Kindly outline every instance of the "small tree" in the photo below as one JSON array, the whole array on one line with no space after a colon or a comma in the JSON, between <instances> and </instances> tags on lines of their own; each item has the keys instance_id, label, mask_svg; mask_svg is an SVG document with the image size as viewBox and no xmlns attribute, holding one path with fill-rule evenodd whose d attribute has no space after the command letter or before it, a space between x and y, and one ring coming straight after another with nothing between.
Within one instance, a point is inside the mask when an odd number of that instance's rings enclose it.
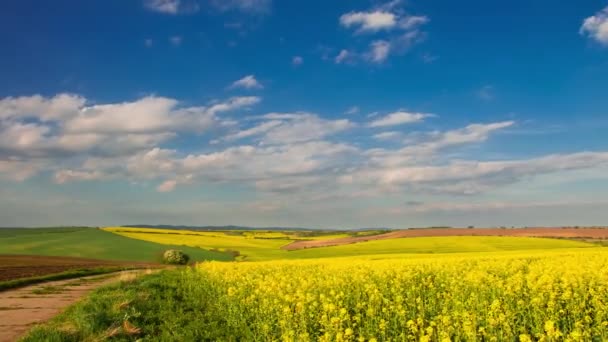
<instances>
[{"instance_id":1,"label":"small tree","mask_svg":"<svg viewBox=\"0 0 608 342\"><path fill-rule=\"evenodd\" d=\"M176 250L170 249L171 250L166 250L163 254L163 262L167 264L178 265L183 265L187 264L190 259L190 257L186 254L180 250Z\"/></svg>"}]
</instances>

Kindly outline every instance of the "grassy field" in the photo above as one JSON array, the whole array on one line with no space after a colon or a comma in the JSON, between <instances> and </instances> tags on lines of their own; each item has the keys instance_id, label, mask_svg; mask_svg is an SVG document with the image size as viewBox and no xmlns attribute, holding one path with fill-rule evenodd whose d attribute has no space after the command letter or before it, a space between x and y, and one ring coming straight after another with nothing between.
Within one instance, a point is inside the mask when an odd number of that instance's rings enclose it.
<instances>
[{"instance_id":1,"label":"grassy field","mask_svg":"<svg viewBox=\"0 0 608 342\"><path fill-rule=\"evenodd\" d=\"M238 263L202 263L194 270L165 272L100 290L67 311L45 326L34 329L24 341L136 340L225 341L547 341L601 341L608 338L608 251L600 247L585 249L521 252L497 252L433 255L411 259L404 258L371 260L358 257Z\"/></svg>"},{"instance_id":2,"label":"grassy field","mask_svg":"<svg viewBox=\"0 0 608 342\"><path fill-rule=\"evenodd\" d=\"M527 250L547 250L569 248L591 248L596 246L588 243L575 241L539 238L504 237L487 237L458 236L454 237L433 237L405 238L371 241L338 246L304 249L287 252L291 258L308 258L341 257L368 255L397 254L430 254L492 252Z\"/></svg>"},{"instance_id":3,"label":"grassy field","mask_svg":"<svg viewBox=\"0 0 608 342\"><path fill-rule=\"evenodd\" d=\"M117 260L147 262L158 262L163 251L170 248L183 249L194 261L211 260L217 260L228 261L234 258L230 255L225 253L184 246L179 243L166 245L140 240L128 238L99 229L89 228L43 228L31 229L0 229L0 254L18 254L79 257L107 260Z\"/></svg>"},{"instance_id":4,"label":"grassy field","mask_svg":"<svg viewBox=\"0 0 608 342\"><path fill-rule=\"evenodd\" d=\"M573 248L589 248L595 245L582 242L566 240L516 237L475 237L469 236L447 237L405 238L371 241L339 246L316 248L288 251L280 248L295 240L290 234L271 232L240 233L236 234L229 232L202 232L112 227L107 230L126 237L164 244L173 244L194 246L209 249L238 251L240 255L239 260L259 261L268 260L350 256L389 254L482 252L498 251ZM335 234L315 237L316 238L334 238Z\"/></svg>"},{"instance_id":5,"label":"grassy field","mask_svg":"<svg viewBox=\"0 0 608 342\"><path fill-rule=\"evenodd\" d=\"M271 238L256 238L239 233L223 232L204 232L165 230L159 229L124 228L114 227L105 229L116 234L133 239L143 240L160 244L172 244L185 245L209 249L215 249L223 251L237 251L241 254L239 259L254 260L265 260L281 258L286 254L285 251L281 250L281 246L289 243L293 240L277 236L275 232L269 233Z\"/></svg>"}]
</instances>

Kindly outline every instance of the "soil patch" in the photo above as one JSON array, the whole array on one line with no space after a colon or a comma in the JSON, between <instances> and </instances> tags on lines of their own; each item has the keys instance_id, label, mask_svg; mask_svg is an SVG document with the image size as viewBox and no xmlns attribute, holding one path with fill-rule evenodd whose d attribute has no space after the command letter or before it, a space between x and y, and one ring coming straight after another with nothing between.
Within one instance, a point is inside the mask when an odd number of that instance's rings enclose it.
<instances>
[{"instance_id":1,"label":"soil patch","mask_svg":"<svg viewBox=\"0 0 608 342\"><path fill-rule=\"evenodd\" d=\"M103 267L152 267L156 264L146 263L109 261L92 259L68 257L39 256L25 255L0 255L0 282L5 281L26 278L36 277L59 273L67 271L85 269L91 269Z\"/></svg>"}]
</instances>

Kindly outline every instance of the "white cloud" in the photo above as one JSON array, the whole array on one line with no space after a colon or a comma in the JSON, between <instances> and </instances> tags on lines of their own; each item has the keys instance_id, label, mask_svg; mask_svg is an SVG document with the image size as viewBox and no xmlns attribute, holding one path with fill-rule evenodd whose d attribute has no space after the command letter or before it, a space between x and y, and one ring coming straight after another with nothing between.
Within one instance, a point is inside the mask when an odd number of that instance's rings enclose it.
<instances>
[{"instance_id":1,"label":"white cloud","mask_svg":"<svg viewBox=\"0 0 608 342\"><path fill-rule=\"evenodd\" d=\"M329 181L324 175L346 163L350 155L357 153L357 148L344 144L338 144L322 141L310 141L305 143L257 147L247 145L231 147L224 150L203 154L192 154L182 158L177 156L175 151L156 149L125 159L100 159L84 164L82 170L64 172L60 175L78 175L72 179L65 177L62 181L92 179L92 171L104 177L132 177L136 179L155 179L167 177L156 189L161 192L171 191L181 184L189 184L194 182L217 183L242 183L249 184L264 192L304 191L306 187Z\"/></svg>"},{"instance_id":2,"label":"white cloud","mask_svg":"<svg viewBox=\"0 0 608 342\"><path fill-rule=\"evenodd\" d=\"M353 54L347 50L346 49L342 49L334 59L335 61L335 63L340 64L346 62L347 62L353 58Z\"/></svg>"},{"instance_id":3,"label":"white cloud","mask_svg":"<svg viewBox=\"0 0 608 342\"><path fill-rule=\"evenodd\" d=\"M402 18L401 18L398 24L401 29L408 30L413 29L417 27L425 24L429 22L429 18L426 16L406 16Z\"/></svg>"},{"instance_id":4,"label":"white cloud","mask_svg":"<svg viewBox=\"0 0 608 342\"><path fill-rule=\"evenodd\" d=\"M177 181L175 180L167 180L162 183L157 187L157 191L162 192L170 192L174 190L177 184Z\"/></svg>"},{"instance_id":5,"label":"white cloud","mask_svg":"<svg viewBox=\"0 0 608 342\"><path fill-rule=\"evenodd\" d=\"M421 26L427 24L430 20L427 16L419 15L408 15L401 7L402 1L392 1L367 11L353 11L342 15L339 19L341 25L347 28L355 28L355 34L372 33L376 36L381 36L368 44L367 51L361 52L343 49L335 59L336 64L342 63L348 56L351 63L356 59L361 59L373 63L380 64L386 61L390 55L401 55L407 53L411 47L425 39L426 33L421 30Z\"/></svg>"},{"instance_id":6,"label":"white cloud","mask_svg":"<svg viewBox=\"0 0 608 342\"><path fill-rule=\"evenodd\" d=\"M396 131L386 131L388 132L384 132L373 135L372 137L377 140L393 140L398 138L401 137L401 133Z\"/></svg>"},{"instance_id":7,"label":"white cloud","mask_svg":"<svg viewBox=\"0 0 608 342\"><path fill-rule=\"evenodd\" d=\"M51 98L46 98L39 95L16 97L8 97L0 100L0 120L11 119L36 118L44 122L55 120L59 120L73 116L77 114L81 107L85 105L86 99L77 95L67 94L59 94Z\"/></svg>"},{"instance_id":8,"label":"white cloud","mask_svg":"<svg viewBox=\"0 0 608 342\"><path fill-rule=\"evenodd\" d=\"M442 193L468 195L486 192L500 186L504 186L518 182L524 178L559 172L608 166L608 152L583 152L581 153L551 155L532 159L499 161L451 161L444 165L437 166L433 165L372 168L356 172L347 180L351 181L368 182L377 186L392 188L400 188L405 187L412 191L422 191L432 193Z\"/></svg>"},{"instance_id":9,"label":"white cloud","mask_svg":"<svg viewBox=\"0 0 608 342\"><path fill-rule=\"evenodd\" d=\"M232 89L238 88L249 89L262 89L263 85L256 79L254 75L248 75L232 83L230 87Z\"/></svg>"},{"instance_id":10,"label":"white cloud","mask_svg":"<svg viewBox=\"0 0 608 342\"><path fill-rule=\"evenodd\" d=\"M144 0L144 6L149 10L160 13L172 15L194 13L198 12L200 8L199 4L194 0Z\"/></svg>"},{"instance_id":11,"label":"white cloud","mask_svg":"<svg viewBox=\"0 0 608 342\"><path fill-rule=\"evenodd\" d=\"M307 141L318 140L331 135L354 127L354 123L346 119L332 120L321 119L318 115L308 113L271 113L262 116L262 119L269 120L261 123L253 127L230 134L225 138L228 140L234 140L249 137L257 137L257 140L265 144L281 144L303 142Z\"/></svg>"},{"instance_id":12,"label":"white cloud","mask_svg":"<svg viewBox=\"0 0 608 342\"><path fill-rule=\"evenodd\" d=\"M222 112L231 111L236 109L245 108L256 104L260 102L262 98L255 96L242 96L240 97L232 97L227 101L215 103L208 108L209 113L216 114Z\"/></svg>"},{"instance_id":13,"label":"white cloud","mask_svg":"<svg viewBox=\"0 0 608 342\"><path fill-rule=\"evenodd\" d=\"M272 3L272 0L210 0L210 5L221 11L226 11L235 10L247 13L258 14L265 14L270 12Z\"/></svg>"},{"instance_id":14,"label":"white cloud","mask_svg":"<svg viewBox=\"0 0 608 342\"><path fill-rule=\"evenodd\" d=\"M172 45L177 46L181 45L183 38L180 36L173 36L169 38L169 41Z\"/></svg>"},{"instance_id":15,"label":"white cloud","mask_svg":"<svg viewBox=\"0 0 608 342\"><path fill-rule=\"evenodd\" d=\"M154 43L153 39L145 39L144 41L144 45L147 47L152 47Z\"/></svg>"},{"instance_id":16,"label":"white cloud","mask_svg":"<svg viewBox=\"0 0 608 342\"><path fill-rule=\"evenodd\" d=\"M230 111L245 110L261 100L257 97L236 97L199 106L186 106L174 99L154 95L119 103L95 103L77 95L60 94L53 97L32 96L0 99L0 177L20 182L38 174L50 174L55 183L121 180L139 186L154 185L159 192L177 191L183 186L207 185L221 187L228 183L254 195L261 208L268 204L269 213L279 202L284 210L293 210L303 204L308 206L316 203L330 211L342 205L352 211L351 200L358 203L379 198L399 200L406 195L424 202L406 210L467 210L466 206L447 207L440 203L450 203L449 196L475 195L481 193L500 194L500 188L539 178L557 183L580 173L604 176L608 170L608 152L585 152L512 159L505 158L490 160L480 157L486 153L470 153L470 146L481 149L485 141L514 125L513 121L477 123L454 129L403 133L390 128L424 120L429 114L398 111L359 125L347 119L331 118L305 112L273 112L262 115L231 115ZM382 148L364 149L370 138ZM196 141L196 145L183 145L183 140ZM388 127L379 131L369 127Z\"/></svg>"},{"instance_id":17,"label":"white cloud","mask_svg":"<svg viewBox=\"0 0 608 342\"><path fill-rule=\"evenodd\" d=\"M177 14L180 6L180 0L145 0L145 6L149 9L157 12L169 14Z\"/></svg>"},{"instance_id":18,"label":"white cloud","mask_svg":"<svg viewBox=\"0 0 608 342\"><path fill-rule=\"evenodd\" d=\"M371 127L382 127L399 125L415 123L420 122L427 118L435 116L433 114L423 113L413 113L401 111L397 111L389 114L381 118L375 120L368 124Z\"/></svg>"},{"instance_id":19,"label":"white cloud","mask_svg":"<svg viewBox=\"0 0 608 342\"><path fill-rule=\"evenodd\" d=\"M493 133L514 125L513 121L500 122L487 124L472 124L463 128L440 132L437 131L421 135L421 140L411 140L408 145L398 150L370 150L368 153L371 162L382 167L394 167L398 166L424 163L435 158L439 152L447 148L470 144L480 143L486 141Z\"/></svg>"},{"instance_id":20,"label":"white cloud","mask_svg":"<svg viewBox=\"0 0 608 342\"><path fill-rule=\"evenodd\" d=\"M6 160L0 159L0 178L4 178L15 181L20 182L25 180L37 174L47 167L46 163L36 160L32 161L28 160L22 160L14 158L9 158Z\"/></svg>"},{"instance_id":21,"label":"white cloud","mask_svg":"<svg viewBox=\"0 0 608 342\"><path fill-rule=\"evenodd\" d=\"M353 115L358 113L360 112L360 108L357 106L352 106L344 113L348 115Z\"/></svg>"},{"instance_id":22,"label":"white cloud","mask_svg":"<svg viewBox=\"0 0 608 342\"><path fill-rule=\"evenodd\" d=\"M226 136L225 140L236 140L250 137L255 136L266 133L270 130L284 123L283 122L276 120L268 121L248 129L242 130L232 134Z\"/></svg>"},{"instance_id":23,"label":"white cloud","mask_svg":"<svg viewBox=\"0 0 608 342\"><path fill-rule=\"evenodd\" d=\"M55 183L59 184L63 184L68 182L81 181L88 181L108 179L108 176L101 172L92 170L93 171L77 170L60 170L55 173L54 178Z\"/></svg>"},{"instance_id":24,"label":"white cloud","mask_svg":"<svg viewBox=\"0 0 608 342\"><path fill-rule=\"evenodd\" d=\"M43 170L69 170L56 174L56 181L63 182L73 179L91 179L101 174L92 172L84 173L70 167L84 158L97 157L109 158L130 156L168 141L182 133L202 133L216 126L221 127L224 120L218 120L215 116L221 113L246 108L260 101L258 97L235 97L222 102L216 102L208 106L190 107L181 107L177 100L167 98L151 96L130 102L106 104L88 105L86 99L74 95L60 94L54 97L47 98L37 95L26 97L0 99L0 160L4 161L0 172L6 177L17 179L27 178Z\"/></svg>"},{"instance_id":25,"label":"white cloud","mask_svg":"<svg viewBox=\"0 0 608 342\"><path fill-rule=\"evenodd\" d=\"M608 6L594 15L589 17L585 19L580 29L580 34L588 36L590 38L595 40L601 44L608 45Z\"/></svg>"},{"instance_id":26,"label":"white cloud","mask_svg":"<svg viewBox=\"0 0 608 342\"><path fill-rule=\"evenodd\" d=\"M431 64L439 59L439 57L435 55L431 54L427 52L427 53L422 54L421 57L422 61L426 64Z\"/></svg>"},{"instance_id":27,"label":"white cloud","mask_svg":"<svg viewBox=\"0 0 608 342\"><path fill-rule=\"evenodd\" d=\"M302 57L300 56L294 56L292 59L292 65L297 66L302 65L304 61Z\"/></svg>"},{"instance_id":28,"label":"white cloud","mask_svg":"<svg viewBox=\"0 0 608 342\"><path fill-rule=\"evenodd\" d=\"M378 40L370 43L370 50L367 55L367 58L371 61L375 63L381 63L385 61L389 55L391 48L391 43L387 41L383 40Z\"/></svg>"},{"instance_id":29,"label":"white cloud","mask_svg":"<svg viewBox=\"0 0 608 342\"><path fill-rule=\"evenodd\" d=\"M395 14L389 12L379 11L375 11L371 12L352 12L344 14L340 17L340 24L347 28L354 27L358 27L358 32L376 32L380 30L385 30L393 28L397 23L397 19Z\"/></svg>"},{"instance_id":30,"label":"white cloud","mask_svg":"<svg viewBox=\"0 0 608 342\"><path fill-rule=\"evenodd\" d=\"M486 101L490 101L494 100L495 96L494 91L494 87L491 85L485 85L476 91L476 96L480 99Z\"/></svg>"},{"instance_id":31,"label":"white cloud","mask_svg":"<svg viewBox=\"0 0 608 342\"><path fill-rule=\"evenodd\" d=\"M115 104L97 105L82 108L77 115L65 122L63 127L66 132L81 133L153 133L181 131L203 131L215 123L215 115L218 113L247 107L260 101L258 97L237 97L205 107L193 107L179 108L177 100L168 98L149 96L136 101Z\"/></svg>"}]
</instances>

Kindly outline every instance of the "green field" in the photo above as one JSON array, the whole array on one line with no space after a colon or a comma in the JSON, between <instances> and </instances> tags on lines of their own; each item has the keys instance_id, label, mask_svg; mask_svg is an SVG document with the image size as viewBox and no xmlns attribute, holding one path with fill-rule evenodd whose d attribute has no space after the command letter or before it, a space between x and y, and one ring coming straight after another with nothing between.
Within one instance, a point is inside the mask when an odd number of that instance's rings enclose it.
<instances>
[{"instance_id":1,"label":"green field","mask_svg":"<svg viewBox=\"0 0 608 342\"><path fill-rule=\"evenodd\" d=\"M141 240L131 239L99 229L91 228L2 228L0 232L0 254L19 254L80 257L107 260L113 260L147 262L158 262L163 251L170 248L180 249L187 253L194 261L213 260L228 261L233 259L232 255L216 251L211 251L199 248L182 246L178 244L165 245Z\"/></svg>"},{"instance_id":2,"label":"green field","mask_svg":"<svg viewBox=\"0 0 608 342\"><path fill-rule=\"evenodd\" d=\"M338 246L315 248L288 251L280 248L296 240L288 235L278 235L271 233L273 238L264 237L261 232L255 236L244 234L237 234L222 232L208 232L178 231L155 229L125 228L114 227L105 229L129 238L138 239L161 244L186 245L209 249L239 251L239 260L255 261L310 258L359 256L364 255L417 254L508 251L525 250L545 250L567 248L587 248L596 246L588 243L566 240L539 238L513 237L477 237L469 236L447 237L403 238L371 241Z\"/></svg>"},{"instance_id":3,"label":"green field","mask_svg":"<svg viewBox=\"0 0 608 342\"><path fill-rule=\"evenodd\" d=\"M456 236L451 237L427 237L403 238L371 241L337 246L296 250L287 253L292 258L310 258L343 257L369 255L404 254L429 254L462 253L494 252L528 250L548 250L570 248L592 248L597 246L587 243L575 241L541 238L513 237Z\"/></svg>"}]
</instances>

